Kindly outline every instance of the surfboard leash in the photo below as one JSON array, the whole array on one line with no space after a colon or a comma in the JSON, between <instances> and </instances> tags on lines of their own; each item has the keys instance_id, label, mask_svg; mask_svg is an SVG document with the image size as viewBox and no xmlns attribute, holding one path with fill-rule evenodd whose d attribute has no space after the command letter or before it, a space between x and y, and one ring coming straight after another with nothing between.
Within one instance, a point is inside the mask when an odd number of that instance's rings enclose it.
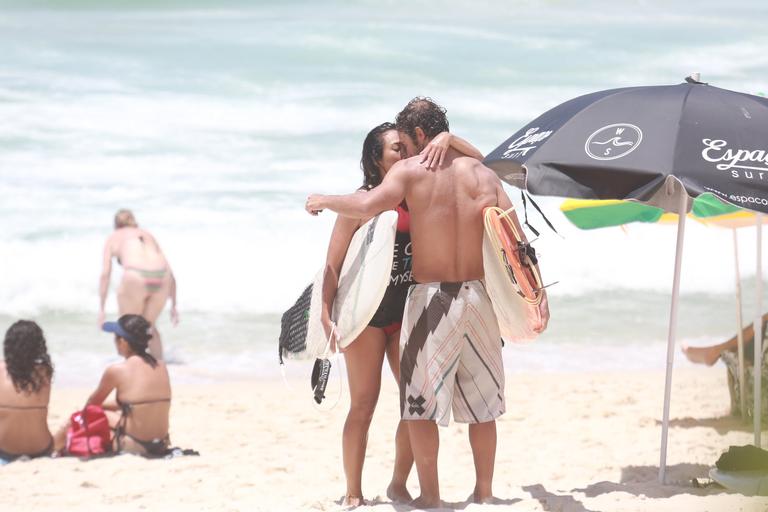
<instances>
[{"instance_id":1,"label":"surfboard leash","mask_svg":"<svg viewBox=\"0 0 768 512\"><path fill-rule=\"evenodd\" d=\"M281 361L280 365L280 369L283 382L285 386L288 390L293 391L292 387L289 383L287 379L286 373L285 366L284 362Z\"/></svg>"},{"instance_id":2,"label":"surfboard leash","mask_svg":"<svg viewBox=\"0 0 768 512\"><path fill-rule=\"evenodd\" d=\"M531 196L521 189L521 196L523 204L524 212L524 224L538 237L540 235L539 231L534 228L528 221L527 208L527 199L531 203L541 216L550 229L556 234L562 238L562 237L549 220L544 214L541 209Z\"/></svg>"},{"instance_id":3,"label":"surfboard leash","mask_svg":"<svg viewBox=\"0 0 768 512\"><path fill-rule=\"evenodd\" d=\"M331 322L331 329L325 351L320 358L316 360L316 364L320 361L321 366L327 364L327 375L321 384L322 374L322 367L321 372L318 376L318 381L317 385L313 386L313 395L312 400L314 408L319 411L329 411L335 408L340 401L343 391L343 385L341 372L337 370L338 376L338 394L333 404L329 407L320 407L320 403L317 400L318 386L321 396L320 401L325 398L325 391L327 383L330 377L330 373L334 364L339 370L339 361L340 353L338 350L334 353L331 349L331 341L336 331L336 326L335 322Z\"/></svg>"}]
</instances>

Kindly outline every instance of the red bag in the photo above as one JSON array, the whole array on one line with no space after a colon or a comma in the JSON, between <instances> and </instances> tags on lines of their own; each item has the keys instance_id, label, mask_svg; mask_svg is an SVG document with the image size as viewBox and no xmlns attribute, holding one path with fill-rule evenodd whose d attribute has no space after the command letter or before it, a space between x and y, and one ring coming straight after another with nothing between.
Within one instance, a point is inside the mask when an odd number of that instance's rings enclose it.
<instances>
[{"instance_id":1,"label":"red bag","mask_svg":"<svg viewBox=\"0 0 768 512\"><path fill-rule=\"evenodd\" d=\"M75 456L85 456L100 455L111 451L111 431L106 414L101 406L95 405L88 405L84 410L73 413L70 419L70 425L67 432L66 447L67 454Z\"/></svg>"}]
</instances>

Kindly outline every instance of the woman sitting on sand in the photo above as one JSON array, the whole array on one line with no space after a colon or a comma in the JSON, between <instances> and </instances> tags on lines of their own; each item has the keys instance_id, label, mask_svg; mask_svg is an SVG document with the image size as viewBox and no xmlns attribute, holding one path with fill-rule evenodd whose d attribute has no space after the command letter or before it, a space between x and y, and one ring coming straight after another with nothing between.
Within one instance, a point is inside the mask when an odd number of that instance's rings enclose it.
<instances>
[{"instance_id":1,"label":"woman sitting on sand","mask_svg":"<svg viewBox=\"0 0 768 512\"><path fill-rule=\"evenodd\" d=\"M364 503L361 486L362 472L367 442L367 434L379 395L383 361L385 353L396 381L399 382L399 337L407 291L412 281L410 274L410 255L409 214L405 202L396 209L399 215L397 229L395 255L390 284L380 305L368 326L344 351L350 394L350 408L344 425L342 442L343 460L347 488L343 506L357 506ZM377 186L392 166L402 158L403 148L397 131L392 123L384 123L371 130L364 140L361 162L364 179L361 193ZM339 274L350 242L356 230L368 220L337 216L328 249L324 275L322 318L326 336L330 337L332 325L330 314L337 291ZM406 488L406 482L413 463L413 457L406 425L400 420L395 437L395 461L392 479L387 489L387 496L395 502L410 502L411 497ZM468 155L482 159L480 152L464 140L445 132L436 137L425 153L424 158L428 165L437 163L441 154L450 146ZM331 340L334 351L336 339Z\"/></svg>"},{"instance_id":2,"label":"woman sitting on sand","mask_svg":"<svg viewBox=\"0 0 768 512\"><path fill-rule=\"evenodd\" d=\"M53 366L47 351L45 339L42 331L36 322L21 320L16 322L7 330L4 341L4 361L0 361L0 466L23 456L34 457L48 456L52 451L53 441L47 422L47 416L53 372Z\"/></svg>"},{"instance_id":3,"label":"woman sitting on sand","mask_svg":"<svg viewBox=\"0 0 768 512\"><path fill-rule=\"evenodd\" d=\"M148 321L139 315L122 315L117 322L108 322L103 325L103 331L115 333L116 350L125 360L110 366L105 370L97 388L88 399L86 405L101 405L104 409L110 425L114 430L113 451L151 455L164 455L170 446L169 431L169 415L171 399L170 379L165 364L148 353L148 344L151 337L152 328ZM56 434L56 448L59 452L64 448L66 440L66 428ZM114 389L115 401L105 401Z\"/></svg>"},{"instance_id":4,"label":"woman sitting on sand","mask_svg":"<svg viewBox=\"0 0 768 512\"><path fill-rule=\"evenodd\" d=\"M160 335L156 328L156 321L164 308L168 298L171 298L171 319L174 326L178 323L178 315L176 307L176 281L170 266L154 237L146 230L139 228L131 210L122 209L117 212L114 219L115 230L107 239L103 255L103 268L100 280L100 307L98 323L101 327L104 321L104 309L109 287L113 256L124 267L124 273L117 292L119 315L131 314L141 315L152 324L153 334L149 350L156 359L163 359L163 353Z\"/></svg>"}]
</instances>

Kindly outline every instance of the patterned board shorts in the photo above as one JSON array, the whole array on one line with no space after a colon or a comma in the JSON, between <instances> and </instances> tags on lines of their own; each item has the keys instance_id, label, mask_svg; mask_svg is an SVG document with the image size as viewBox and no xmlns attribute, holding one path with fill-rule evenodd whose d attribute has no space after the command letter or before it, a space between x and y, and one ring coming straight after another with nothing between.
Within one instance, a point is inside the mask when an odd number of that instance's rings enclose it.
<instances>
[{"instance_id":1,"label":"patterned board shorts","mask_svg":"<svg viewBox=\"0 0 768 512\"><path fill-rule=\"evenodd\" d=\"M401 417L406 420L431 420L443 426L448 425L452 409L455 422L480 423L491 421L505 412L504 375L499 328L490 299L481 280L462 283L430 283L413 285L410 289L404 315L400 341L401 364L400 397Z\"/></svg>"}]
</instances>

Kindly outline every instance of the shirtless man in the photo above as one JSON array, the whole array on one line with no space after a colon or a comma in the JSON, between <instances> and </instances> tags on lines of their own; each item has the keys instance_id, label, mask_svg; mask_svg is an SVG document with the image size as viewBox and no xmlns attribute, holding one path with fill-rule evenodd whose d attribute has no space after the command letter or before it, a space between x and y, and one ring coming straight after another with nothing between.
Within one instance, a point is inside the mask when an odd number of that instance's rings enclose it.
<instances>
[{"instance_id":1,"label":"shirtless man","mask_svg":"<svg viewBox=\"0 0 768 512\"><path fill-rule=\"evenodd\" d=\"M409 291L400 339L401 351L400 405L402 419L407 420L422 494L411 504L421 509L441 506L437 467L439 439L437 424L447 426L452 409L455 421L469 423L469 439L476 469L475 502L491 502L496 447L496 418L505 412L503 367L498 324L483 283L482 243L484 230L482 213L485 207L497 206L508 210L512 205L495 173L476 160L449 149L437 159L437 172L429 172L418 155L438 133L449 130L444 110L427 98L414 98L397 117L396 124L408 158L394 164L379 187L367 193L338 196L310 195L305 208L314 215L326 208L345 216L365 218L396 207L405 198L411 214L412 266L415 284ZM542 305L544 327L549 317L545 299Z\"/></svg>"},{"instance_id":2,"label":"shirtless man","mask_svg":"<svg viewBox=\"0 0 768 512\"><path fill-rule=\"evenodd\" d=\"M122 209L117 212L114 219L115 229L106 241L103 254L103 267L99 285L100 303L98 321L99 329L104 322L105 314L104 309L110 282L113 257L123 266L124 271L117 293L119 315L131 314L140 315L150 322L153 330L149 348L151 354L159 360L163 359L163 353L161 339L155 324L170 296L171 302L171 320L174 327L178 322L178 314L176 304L176 281L170 266L156 240L149 232L139 227L131 210Z\"/></svg>"}]
</instances>

